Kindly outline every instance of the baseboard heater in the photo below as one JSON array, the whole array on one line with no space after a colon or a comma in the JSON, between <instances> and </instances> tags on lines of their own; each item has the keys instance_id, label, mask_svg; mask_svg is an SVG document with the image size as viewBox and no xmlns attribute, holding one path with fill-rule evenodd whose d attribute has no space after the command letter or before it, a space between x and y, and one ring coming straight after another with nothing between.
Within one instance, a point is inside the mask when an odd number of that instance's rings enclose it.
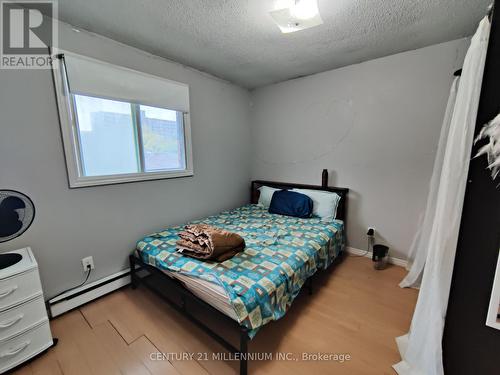
<instances>
[{"instance_id":1,"label":"baseboard heater","mask_svg":"<svg viewBox=\"0 0 500 375\"><path fill-rule=\"evenodd\" d=\"M66 312L89 302L107 294L124 286L130 284L130 269L127 269L90 283L51 299L47 303L50 317L53 318L58 316Z\"/></svg>"}]
</instances>

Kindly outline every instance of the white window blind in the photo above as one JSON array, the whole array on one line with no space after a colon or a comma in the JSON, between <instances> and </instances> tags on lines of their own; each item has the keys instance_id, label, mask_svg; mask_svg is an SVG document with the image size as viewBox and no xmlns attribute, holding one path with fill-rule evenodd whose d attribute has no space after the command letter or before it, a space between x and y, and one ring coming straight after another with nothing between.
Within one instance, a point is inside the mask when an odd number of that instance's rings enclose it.
<instances>
[{"instance_id":1,"label":"white window blind","mask_svg":"<svg viewBox=\"0 0 500 375\"><path fill-rule=\"evenodd\" d=\"M68 52L64 52L64 57L69 87L72 93L113 99L179 111L186 113L189 112L189 89L188 85L153 76L134 70L114 65Z\"/></svg>"}]
</instances>

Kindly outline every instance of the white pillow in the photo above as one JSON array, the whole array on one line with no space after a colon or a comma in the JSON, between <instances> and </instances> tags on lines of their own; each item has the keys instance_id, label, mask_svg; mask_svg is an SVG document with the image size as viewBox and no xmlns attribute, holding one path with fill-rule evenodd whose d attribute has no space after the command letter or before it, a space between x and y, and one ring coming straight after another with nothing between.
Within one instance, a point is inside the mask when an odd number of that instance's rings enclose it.
<instances>
[{"instance_id":1,"label":"white pillow","mask_svg":"<svg viewBox=\"0 0 500 375\"><path fill-rule=\"evenodd\" d=\"M293 191L306 195L312 199L313 203L313 215L319 217L325 221L332 221L336 216L338 204L341 198L337 193L317 190L303 189L293 189Z\"/></svg>"},{"instance_id":2,"label":"white pillow","mask_svg":"<svg viewBox=\"0 0 500 375\"><path fill-rule=\"evenodd\" d=\"M274 192L282 190L280 189L273 188L266 186L261 186L261 187L257 189L259 190L260 194L258 202L258 205L265 208L269 208Z\"/></svg>"}]
</instances>

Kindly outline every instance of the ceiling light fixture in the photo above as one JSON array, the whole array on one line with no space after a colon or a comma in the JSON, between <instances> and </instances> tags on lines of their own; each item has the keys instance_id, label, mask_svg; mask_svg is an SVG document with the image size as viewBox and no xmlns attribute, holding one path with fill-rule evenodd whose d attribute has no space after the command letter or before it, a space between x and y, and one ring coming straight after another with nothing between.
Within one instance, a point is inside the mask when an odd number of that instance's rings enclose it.
<instances>
[{"instance_id":1,"label":"ceiling light fixture","mask_svg":"<svg viewBox=\"0 0 500 375\"><path fill-rule=\"evenodd\" d=\"M318 15L319 13L318 5L316 0L297 0L290 9L291 14L297 18L302 20L306 20L311 19Z\"/></svg>"},{"instance_id":2,"label":"ceiling light fixture","mask_svg":"<svg viewBox=\"0 0 500 375\"><path fill-rule=\"evenodd\" d=\"M278 0L275 5L275 10L271 11L270 14L273 19L283 33L290 33L321 25L323 22L320 16L317 0Z\"/></svg>"}]
</instances>

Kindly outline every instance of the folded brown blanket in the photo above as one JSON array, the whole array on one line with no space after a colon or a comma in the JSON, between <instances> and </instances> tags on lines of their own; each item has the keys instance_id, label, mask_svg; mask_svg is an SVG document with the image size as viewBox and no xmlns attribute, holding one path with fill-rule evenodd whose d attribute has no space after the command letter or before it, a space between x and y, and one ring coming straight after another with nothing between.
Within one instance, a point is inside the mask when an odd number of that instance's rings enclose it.
<instances>
[{"instance_id":1,"label":"folded brown blanket","mask_svg":"<svg viewBox=\"0 0 500 375\"><path fill-rule=\"evenodd\" d=\"M212 259L219 261L223 261L228 259L245 249L245 242L243 238L237 234L233 233L205 224L195 224L186 226L184 231L179 232L180 240L177 241L177 248L183 254L194 258L207 260Z\"/></svg>"}]
</instances>

